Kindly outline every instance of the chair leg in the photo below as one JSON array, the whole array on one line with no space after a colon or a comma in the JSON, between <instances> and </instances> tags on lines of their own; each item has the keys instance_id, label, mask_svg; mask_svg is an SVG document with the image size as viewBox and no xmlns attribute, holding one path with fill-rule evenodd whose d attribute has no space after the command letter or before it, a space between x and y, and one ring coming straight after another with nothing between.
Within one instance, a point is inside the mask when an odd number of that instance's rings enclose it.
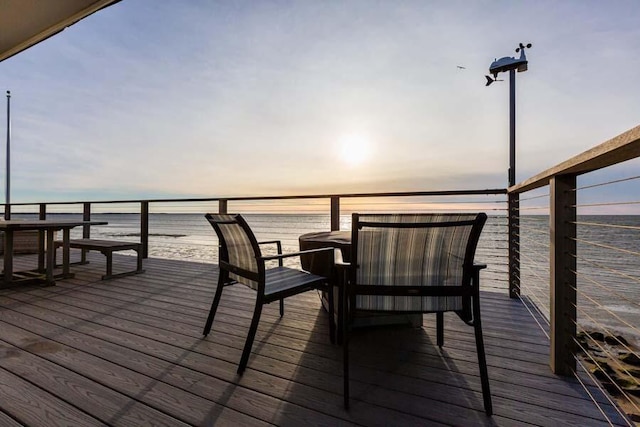
<instances>
[{"instance_id":1,"label":"chair leg","mask_svg":"<svg viewBox=\"0 0 640 427\"><path fill-rule=\"evenodd\" d=\"M221 272L217 287L207 320L203 331L203 335L207 336L211 329L217 308L221 298L222 291L224 287L224 279Z\"/></svg>"},{"instance_id":2,"label":"chair leg","mask_svg":"<svg viewBox=\"0 0 640 427\"><path fill-rule=\"evenodd\" d=\"M329 317L330 339L330 343L335 344L336 339L336 335L335 314L334 316L335 310L334 297L333 288L333 284L329 283L328 289L329 307Z\"/></svg>"},{"instance_id":3,"label":"chair leg","mask_svg":"<svg viewBox=\"0 0 640 427\"><path fill-rule=\"evenodd\" d=\"M476 343L476 348L478 356L478 361L480 373L484 407L486 415L491 416L492 414L492 404L485 352L481 324L479 301L479 299L476 295L473 302L474 306L474 328Z\"/></svg>"},{"instance_id":4,"label":"chair leg","mask_svg":"<svg viewBox=\"0 0 640 427\"><path fill-rule=\"evenodd\" d=\"M253 343L257 330L257 328L261 314L263 303L262 299L258 296L256 300L256 305L250 328L248 334L238 368L237 373L241 376L247 365Z\"/></svg>"},{"instance_id":5,"label":"chair leg","mask_svg":"<svg viewBox=\"0 0 640 427\"><path fill-rule=\"evenodd\" d=\"M279 307L280 311L280 317L283 317L284 313L284 299L280 299Z\"/></svg>"},{"instance_id":6,"label":"chair leg","mask_svg":"<svg viewBox=\"0 0 640 427\"><path fill-rule=\"evenodd\" d=\"M443 346L444 336L444 313L442 312L437 312L436 314L437 340L437 344L440 348L441 347Z\"/></svg>"},{"instance_id":7,"label":"chair leg","mask_svg":"<svg viewBox=\"0 0 640 427\"><path fill-rule=\"evenodd\" d=\"M338 304L337 327L336 335L337 337L337 343L338 345L342 344L343 340L343 333L345 316L347 304L342 304L346 297L344 290L344 282L341 282L338 288Z\"/></svg>"},{"instance_id":8,"label":"chair leg","mask_svg":"<svg viewBox=\"0 0 640 427\"><path fill-rule=\"evenodd\" d=\"M344 405L345 410L349 410L349 349L348 351L349 339L348 314L348 304L349 304L347 292L343 292L341 301L342 311L342 333L343 357L343 379L344 383L343 387Z\"/></svg>"}]
</instances>

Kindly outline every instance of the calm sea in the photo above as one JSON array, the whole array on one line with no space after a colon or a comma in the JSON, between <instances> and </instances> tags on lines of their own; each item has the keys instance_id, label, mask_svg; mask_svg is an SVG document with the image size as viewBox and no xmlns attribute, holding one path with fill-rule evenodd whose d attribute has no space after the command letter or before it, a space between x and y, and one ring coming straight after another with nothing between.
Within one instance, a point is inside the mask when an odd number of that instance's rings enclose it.
<instances>
[{"instance_id":1,"label":"calm sea","mask_svg":"<svg viewBox=\"0 0 640 427\"><path fill-rule=\"evenodd\" d=\"M607 329L633 339L640 337L637 327L640 323L640 271L638 267L640 254L640 216L580 216L578 221L577 262L578 320L587 328ZM217 240L214 232L202 214L150 214L149 256L212 263L217 262ZM547 317L549 300L549 219L545 216L529 216L521 219L521 280L522 294L530 297ZM298 251L298 238L301 234L331 229L329 215L246 214L246 218L256 233L258 240L281 240L285 252ZM476 257L477 261L487 263L490 267L481 274L482 288L507 293L507 226L505 217L491 217L485 226ZM108 221L109 225L92 227L92 237L99 238L139 241L140 219L139 214L93 214L91 219ZM341 218L341 229L349 231L351 217L346 215ZM59 217L79 218L81 215L53 214ZM82 229L74 229L71 237L80 237ZM16 217L34 217L30 215L16 215Z\"/></svg>"}]
</instances>

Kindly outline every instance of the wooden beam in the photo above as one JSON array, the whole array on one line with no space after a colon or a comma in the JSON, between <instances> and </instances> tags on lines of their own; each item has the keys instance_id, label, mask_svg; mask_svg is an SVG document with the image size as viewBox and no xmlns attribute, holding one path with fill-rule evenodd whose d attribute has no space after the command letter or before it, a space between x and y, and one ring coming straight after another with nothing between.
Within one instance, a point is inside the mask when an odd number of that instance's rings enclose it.
<instances>
[{"instance_id":1,"label":"wooden beam","mask_svg":"<svg viewBox=\"0 0 640 427\"><path fill-rule=\"evenodd\" d=\"M550 254L550 300L551 334L550 365L553 372L560 375L573 375L576 368L575 352L576 318L576 255L576 175L565 175L553 177L550 184L551 209L550 224L551 229Z\"/></svg>"}]
</instances>

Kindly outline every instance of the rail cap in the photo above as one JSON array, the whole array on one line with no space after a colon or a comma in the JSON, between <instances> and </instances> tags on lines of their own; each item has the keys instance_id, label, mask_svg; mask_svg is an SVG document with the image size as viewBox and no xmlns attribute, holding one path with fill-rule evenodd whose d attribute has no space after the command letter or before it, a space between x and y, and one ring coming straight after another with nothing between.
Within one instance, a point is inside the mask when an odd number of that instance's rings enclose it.
<instances>
[{"instance_id":1,"label":"rail cap","mask_svg":"<svg viewBox=\"0 0 640 427\"><path fill-rule=\"evenodd\" d=\"M507 189L509 193L521 193L539 188L549 184L550 179L556 176L573 174L578 175L593 171L627 161L635 158L640 157L640 125L639 125L605 142L582 153L524 181Z\"/></svg>"}]
</instances>

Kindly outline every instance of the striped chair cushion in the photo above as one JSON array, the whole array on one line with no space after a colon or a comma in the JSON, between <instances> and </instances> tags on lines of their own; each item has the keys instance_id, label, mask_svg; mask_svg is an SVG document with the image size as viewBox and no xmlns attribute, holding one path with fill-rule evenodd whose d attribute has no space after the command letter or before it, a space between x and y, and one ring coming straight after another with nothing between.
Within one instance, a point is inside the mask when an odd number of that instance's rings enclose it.
<instances>
[{"instance_id":1,"label":"striped chair cushion","mask_svg":"<svg viewBox=\"0 0 640 427\"><path fill-rule=\"evenodd\" d=\"M357 231L357 258L356 283L360 285L415 286L461 286L463 277L463 263L472 225L449 227L407 228L386 228L364 227ZM434 311L453 311L462 309L462 297L429 297L356 295L356 308L360 310L429 312ZM409 215L360 215L360 221L399 223L397 222L443 222L473 220L475 215L462 214L458 215L421 214Z\"/></svg>"}]
</instances>

